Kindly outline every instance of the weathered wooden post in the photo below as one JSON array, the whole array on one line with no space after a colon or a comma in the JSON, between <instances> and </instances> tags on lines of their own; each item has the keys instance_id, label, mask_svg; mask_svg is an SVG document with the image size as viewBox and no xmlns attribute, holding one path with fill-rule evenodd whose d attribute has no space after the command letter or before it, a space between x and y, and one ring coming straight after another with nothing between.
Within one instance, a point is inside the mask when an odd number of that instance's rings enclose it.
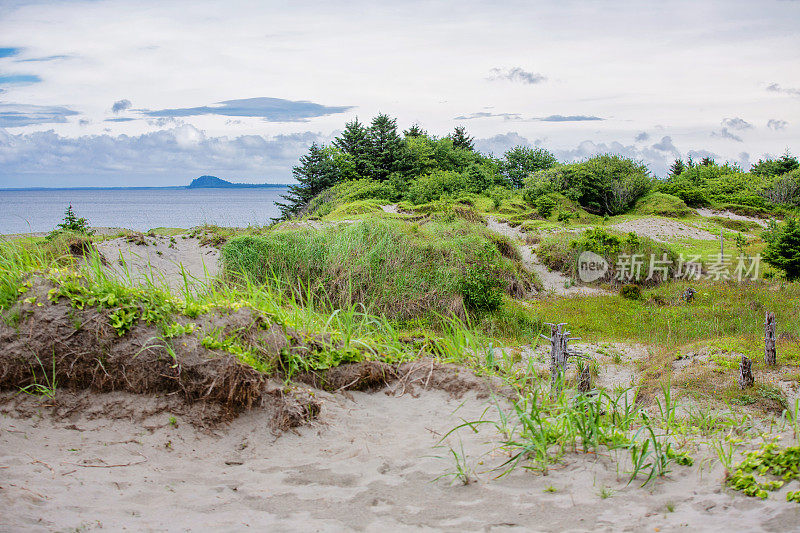
<instances>
[{"instance_id":1,"label":"weathered wooden post","mask_svg":"<svg viewBox=\"0 0 800 533\"><path fill-rule=\"evenodd\" d=\"M549 338L543 335L542 337L549 340L551 345L551 358L550 362L551 380L551 393L556 397L560 391L560 386L569 357L580 355L570 349L568 345L569 341L574 340L578 340L581 338L569 338L570 332L563 329L566 323L552 324L554 323L546 323L550 326L551 334Z\"/></svg>"},{"instance_id":2,"label":"weathered wooden post","mask_svg":"<svg viewBox=\"0 0 800 533\"><path fill-rule=\"evenodd\" d=\"M739 368L740 372L738 380L741 389L752 387L754 383L754 378L752 372L752 361L743 354L742 354Z\"/></svg>"},{"instance_id":3,"label":"weathered wooden post","mask_svg":"<svg viewBox=\"0 0 800 533\"><path fill-rule=\"evenodd\" d=\"M766 313L765 326L765 360L766 364L771 366L776 364L777 360L776 351L776 320L773 312L767 311Z\"/></svg>"},{"instance_id":4,"label":"weathered wooden post","mask_svg":"<svg viewBox=\"0 0 800 533\"><path fill-rule=\"evenodd\" d=\"M588 393L591 389L591 375L589 365L585 365L582 370L579 376L578 391L582 393Z\"/></svg>"}]
</instances>

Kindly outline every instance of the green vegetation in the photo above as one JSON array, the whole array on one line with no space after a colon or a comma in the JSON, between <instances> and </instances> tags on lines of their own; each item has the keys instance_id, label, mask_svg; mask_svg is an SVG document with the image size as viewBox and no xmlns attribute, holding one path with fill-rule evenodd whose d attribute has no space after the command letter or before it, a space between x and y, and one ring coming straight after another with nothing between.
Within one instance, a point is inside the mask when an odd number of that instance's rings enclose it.
<instances>
[{"instance_id":1,"label":"green vegetation","mask_svg":"<svg viewBox=\"0 0 800 533\"><path fill-rule=\"evenodd\" d=\"M635 213L643 215L652 215L676 218L690 215L693 211L681 199L675 196L658 192L654 192L643 197L636 203L634 210Z\"/></svg>"},{"instance_id":2,"label":"green vegetation","mask_svg":"<svg viewBox=\"0 0 800 533\"><path fill-rule=\"evenodd\" d=\"M764 252L764 258L766 262L784 271L787 279L791 281L800 279L800 224L796 218L788 218L783 227L777 227L771 232L767 234L768 245Z\"/></svg>"},{"instance_id":3,"label":"green vegetation","mask_svg":"<svg viewBox=\"0 0 800 533\"><path fill-rule=\"evenodd\" d=\"M464 317L466 310L493 311L501 305L503 292L519 295L533 289L536 280L512 258L502 256L501 250L510 253L508 245L502 249L483 226L463 220L434 220L410 225L400 221L375 219L342 226L332 226L321 229L295 228L277 231L264 236L235 237L223 248L222 257L227 271L257 283L266 283L276 290L284 291L301 300L312 296L319 301L328 301L332 309L359 303L370 312L408 320L431 312L450 312Z\"/></svg>"}]
</instances>

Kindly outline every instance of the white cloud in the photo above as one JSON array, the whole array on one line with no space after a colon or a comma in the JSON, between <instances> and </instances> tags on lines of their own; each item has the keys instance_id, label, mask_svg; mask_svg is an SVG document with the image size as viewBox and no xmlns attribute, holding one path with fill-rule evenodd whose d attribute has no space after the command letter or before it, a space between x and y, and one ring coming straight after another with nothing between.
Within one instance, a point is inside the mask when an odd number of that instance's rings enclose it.
<instances>
[{"instance_id":1,"label":"white cloud","mask_svg":"<svg viewBox=\"0 0 800 533\"><path fill-rule=\"evenodd\" d=\"M313 132L280 135L270 138L254 135L212 137L188 123L171 129L155 131L135 136L121 135L87 135L74 138L61 136L51 130L24 134L11 134L0 128L0 181L10 186L83 186L93 184L85 178L86 169L91 168L98 176L125 176L131 185L164 185L164 177L170 177L172 183L182 184L189 178L202 174L214 174L246 182L286 183L290 181L290 169L312 142L325 142L329 138Z\"/></svg>"},{"instance_id":2,"label":"white cloud","mask_svg":"<svg viewBox=\"0 0 800 533\"><path fill-rule=\"evenodd\" d=\"M137 0L77 0L72 2L0 1L0 46L23 49L20 56L0 58L0 74L28 75L42 80L31 85L3 84L0 105L61 107L77 115L58 114L4 125L16 135L28 136L51 129L64 151L77 150L93 136L118 146L122 139L151 135L151 142L160 142L159 132L184 125L174 117L145 117L132 121L106 120L143 116L131 107L115 117L109 104L128 99L140 108L170 114L182 113L206 138L169 138L176 150L198 150L214 139L228 138L227 150L237 150L231 140L253 135L266 139L305 134L308 130L332 132L357 114L363 121L381 111L397 116L402 128L416 122L432 133L446 135L471 110L502 110L503 117L469 121L470 134L501 146L511 118L519 136L562 147L574 147L586 139L606 147L661 125L680 148L707 149L733 160L744 147L750 154L800 149L800 130L791 127L747 128L746 146L708 133L721 127L736 138L744 135L732 124L719 126L720 117L747 117L748 123L762 125L786 113L788 97L796 94L800 42L796 2L778 2L666 0L657 4L610 0L601 9L591 2L552 0L488 4L408 0L402 9L364 0L343 3L230 0L222 3L205 0ZM212 102L245 101L263 96L294 102L313 102L336 107L358 106L339 114L306 117L310 122L264 122L261 115L188 114L215 110ZM110 172L87 164L79 173L99 185L113 183ZM263 167L287 177L294 159L262 159ZM103 143L88 143L103 160ZM170 171L179 170L184 158L176 156ZM206 158L198 152L184 162L192 169L192 160ZM78 160L61 154L75 170ZM164 158L169 146L155 149ZM14 172L28 171L19 161ZM486 75L500 79L487 84ZM0 187L10 184L0 175ZM37 167L32 157L25 165ZM13 62L38 58L51 60Z\"/></svg>"}]
</instances>

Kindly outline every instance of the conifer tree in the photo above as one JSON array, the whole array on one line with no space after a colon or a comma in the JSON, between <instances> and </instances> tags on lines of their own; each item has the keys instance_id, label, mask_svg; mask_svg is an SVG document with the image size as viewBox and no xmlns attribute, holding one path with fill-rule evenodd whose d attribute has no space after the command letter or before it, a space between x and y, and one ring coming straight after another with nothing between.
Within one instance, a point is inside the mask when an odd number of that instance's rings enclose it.
<instances>
[{"instance_id":1,"label":"conifer tree","mask_svg":"<svg viewBox=\"0 0 800 533\"><path fill-rule=\"evenodd\" d=\"M414 138L427 136L427 132L421 128L418 124L415 123L408 129L403 132L404 137L409 138Z\"/></svg>"},{"instance_id":2,"label":"conifer tree","mask_svg":"<svg viewBox=\"0 0 800 533\"><path fill-rule=\"evenodd\" d=\"M449 136L453 142L453 147L474 151L474 138L469 136L466 132L465 127L461 126L455 126L454 133Z\"/></svg>"},{"instance_id":3,"label":"conifer tree","mask_svg":"<svg viewBox=\"0 0 800 533\"><path fill-rule=\"evenodd\" d=\"M334 185L338 180L338 173L330 155L325 147L313 143L309 149L308 154L301 157L299 165L294 167L292 171L293 176L297 181L297 185L289 185L287 194L281 196L287 203L276 203L281 213L279 220L286 220L298 214L308 203L314 197L326 189Z\"/></svg>"},{"instance_id":4,"label":"conifer tree","mask_svg":"<svg viewBox=\"0 0 800 533\"><path fill-rule=\"evenodd\" d=\"M788 218L784 227L778 234L768 245L763 254L764 260L769 264L784 271L788 280L792 281L800 279L800 225L795 218Z\"/></svg>"},{"instance_id":5,"label":"conifer tree","mask_svg":"<svg viewBox=\"0 0 800 533\"><path fill-rule=\"evenodd\" d=\"M370 178L374 173L373 166L370 155L370 141L368 129L356 119L347 123L344 130L341 135L334 140L332 144L341 151L349 156L353 164L357 178Z\"/></svg>"},{"instance_id":6,"label":"conifer tree","mask_svg":"<svg viewBox=\"0 0 800 533\"><path fill-rule=\"evenodd\" d=\"M674 178L678 176L683 173L686 167L681 159L675 159L674 163L670 166L669 171L669 176Z\"/></svg>"},{"instance_id":7,"label":"conifer tree","mask_svg":"<svg viewBox=\"0 0 800 533\"><path fill-rule=\"evenodd\" d=\"M393 172L397 170L401 155L402 147L402 141L397 132L396 120L385 114L379 114L372 121L369 130L370 150L374 167L373 178L379 180L385 180Z\"/></svg>"}]
</instances>

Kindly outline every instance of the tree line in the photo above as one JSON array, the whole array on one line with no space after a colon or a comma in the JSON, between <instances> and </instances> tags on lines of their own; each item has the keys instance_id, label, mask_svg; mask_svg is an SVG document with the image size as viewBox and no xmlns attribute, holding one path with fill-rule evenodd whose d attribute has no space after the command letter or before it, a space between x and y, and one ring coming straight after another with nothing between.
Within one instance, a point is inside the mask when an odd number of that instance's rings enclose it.
<instances>
[{"instance_id":1,"label":"tree line","mask_svg":"<svg viewBox=\"0 0 800 533\"><path fill-rule=\"evenodd\" d=\"M279 207L281 220L300 215L311 200L327 189L341 182L367 180L382 184L382 191L389 191L392 200L405 200L418 204L467 193L492 195L492 191L522 189L523 198L533 205L547 203L555 192L577 203L588 212L603 215L617 215L631 209L639 198L654 191L676 196L692 207L726 204L762 209L778 206L800 207L800 171L797 158L787 152L781 158L760 160L746 172L735 164L725 163L720 165L708 157L699 161L675 159L665 180L655 179L643 163L619 155L603 154L577 163L560 163L552 153L542 148L516 146L499 157L482 154L474 149L474 139L461 126L445 137L431 136L417 124L402 132L398 130L396 119L381 113L365 125L357 119L347 123L342 133L328 145L313 144L292 171L297 183L290 186Z\"/></svg>"}]
</instances>

